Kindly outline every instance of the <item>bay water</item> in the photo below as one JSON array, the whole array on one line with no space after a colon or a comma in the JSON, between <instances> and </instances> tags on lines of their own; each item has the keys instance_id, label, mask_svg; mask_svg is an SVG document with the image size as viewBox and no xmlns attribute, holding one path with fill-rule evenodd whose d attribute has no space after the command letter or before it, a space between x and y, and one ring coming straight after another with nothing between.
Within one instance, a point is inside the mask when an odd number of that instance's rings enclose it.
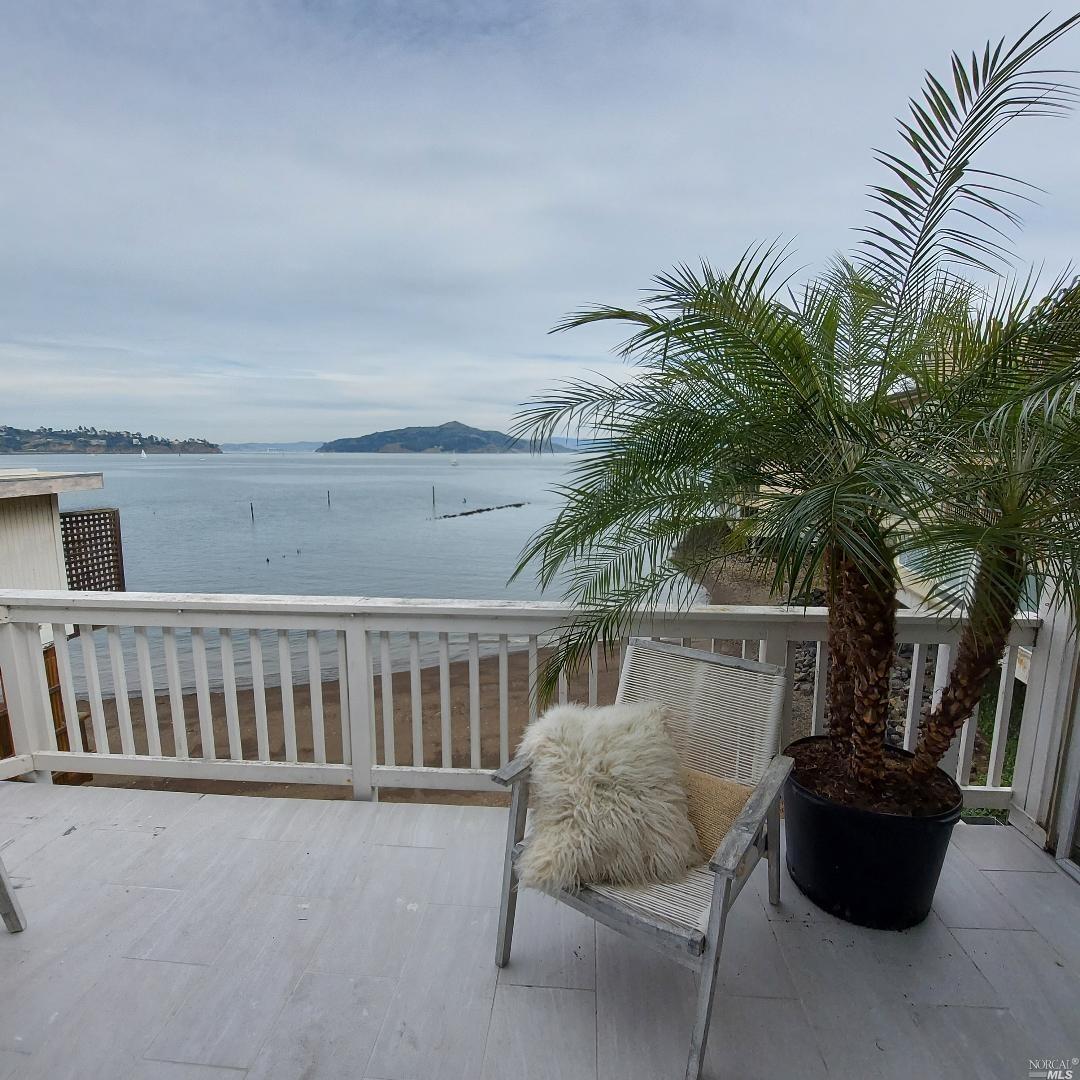
<instances>
[{"instance_id":1,"label":"bay water","mask_svg":"<svg viewBox=\"0 0 1080 1080\"><path fill-rule=\"evenodd\" d=\"M574 455L317 454L267 453L210 455L16 455L0 458L0 467L103 473L103 490L61 494L61 510L113 505L120 510L127 589L131 591L463 599L538 599L541 594L531 573L509 583L521 549L531 534L557 512L560 499L551 489L565 480ZM307 645L303 632L288 635L295 682L307 682ZM279 681L278 651L273 631L262 631L260 641L268 685ZM319 633L319 650L324 677L337 677L337 645L333 634ZM163 640L156 629L149 634L154 679L159 691L166 685ZM190 635L177 633L183 688L195 685ZM210 688L223 685L217 631L207 630ZM102 631L94 633L102 691L109 697L114 689ZM251 685L247 635L239 634L235 647L238 686ZM122 632L129 688L137 677L132 633ZM393 669L407 665L407 639L395 633L390 647ZM421 662L435 662L437 642L424 635ZM77 686L83 679L81 648L69 649ZM461 517L443 516L510 503L526 505ZM464 641L451 639L451 658L466 656Z\"/></svg>"},{"instance_id":2,"label":"bay water","mask_svg":"<svg viewBox=\"0 0 1080 1080\"><path fill-rule=\"evenodd\" d=\"M0 467L102 472L104 490L61 495L61 509L116 505L121 511L127 589L137 591L355 595L417 598L534 599L540 594L531 575L507 584L526 538L556 512L559 500L549 489L564 480L574 455L557 455L335 454L270 453L193 456L21 455L0 458ZM527 506L441 520L440 515L517 502Z\"/></svg>"}]
</instances>

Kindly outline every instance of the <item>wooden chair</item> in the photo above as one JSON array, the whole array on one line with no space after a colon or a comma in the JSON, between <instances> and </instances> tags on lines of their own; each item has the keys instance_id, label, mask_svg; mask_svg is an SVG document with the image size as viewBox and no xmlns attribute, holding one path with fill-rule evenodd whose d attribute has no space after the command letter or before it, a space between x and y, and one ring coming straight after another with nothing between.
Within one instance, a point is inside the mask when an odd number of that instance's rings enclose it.
<instances>
[{"instance_id":1,"label":"wooden chair","mask_svg":"<svg viewBox=\"0 0 1080 1080\"><path fill-rule=\"evenodd\" d=\"M13 933L20 932L26 928L26 921L2 860L0 858L0 915L7 930Z\"/></svg>"},{"instance_id":2,"label":"wooden chair","mask_svg":"<svg viewBox=\"0 0 1080 1080\"><path fill-rule=\"evenodd\" d=\"M669 707L669 732L686 767L754 786L753 792L709 863L691 870L681 882L641 887L593 885L559 893L557 899L631 938L658 949L699 973L700 983L686 1075L687 1080L700 1080L727 914L760 858L768 859L769 901L779 905L779 820L781 791L794 762L776 754L787 681L783 667L634 638L625 655L616 702L655 700ZM529 790L529 762L517 757L495 774L495 781L511 789L512 797L504 866L496 964L504 967L510 959L518 886L514 863L523 846Z\"/></svg>"}]
</instances>

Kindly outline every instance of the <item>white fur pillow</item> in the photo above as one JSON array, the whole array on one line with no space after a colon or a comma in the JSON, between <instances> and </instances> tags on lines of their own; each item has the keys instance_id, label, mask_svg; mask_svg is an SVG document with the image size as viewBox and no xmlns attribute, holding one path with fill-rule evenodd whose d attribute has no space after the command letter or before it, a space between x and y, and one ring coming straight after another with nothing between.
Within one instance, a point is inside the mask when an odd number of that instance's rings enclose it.
<instances>
[{"instance_id":1,"label":"white fur pillow","mask_svg":"<svg viewBox=\"0 0 1080 1080\"><path fill-rule=\"evenodd\" d=\"M639 885L680 878L688 868L701 862L695 831L688 818L686 793L681 782L679 757L665 729L663 706L647 702L592 708L569 704L551 709L526 730L519 751L531 761L530 830L516 868L523 885L550 892L595 883Z\"/></svg>"}]
</instances>

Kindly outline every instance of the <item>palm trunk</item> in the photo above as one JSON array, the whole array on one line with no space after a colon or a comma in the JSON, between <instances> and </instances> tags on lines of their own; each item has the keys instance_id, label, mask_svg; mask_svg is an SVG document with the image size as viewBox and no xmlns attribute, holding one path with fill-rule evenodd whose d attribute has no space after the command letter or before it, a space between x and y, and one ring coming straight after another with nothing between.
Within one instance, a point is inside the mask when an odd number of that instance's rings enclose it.
<instances>
[{"instance_id":1,"label":"palm trunk","mask_svg":"<svg viewBox=\"0 0 1080 1080\"><path fill-rule=\"evenodd\" d=\"M828 627L829 663L826 688L826 713L828 721L828 734L846 747L850 744L854 713L854 698L853 667L850 643L850 605L839 599L839 560L830 553L829 559L828 596L829 617Z\"/></svg>"},{"instance_id":2,"label":"palm trunk","mask_svg":"<svg viewBox=\"0 0 1080 1080\"><path fill-rule=\"evenodd\" d=\"M856 782L869 787L879 786L885 779L884 748L889 706L889 680L895 657L895 616L897 604L895 589L890 583L872 580L863 574L851 560L841 557L836 595L836 606L851 683L851 772Z\"/></svg>"},{"instance_id":3,"label":"palm trunk","mask_svg":"<svg viewBox=\"0 0 1080 1080\"><path fill-rule=\"evenodd\" d=\"M1006 550L983 562L976 579L971 615L962 632L954 664L938 705L924 718L912 768L914 774L924 780L930 776L947 751L966 720L974 712L1001 657L1019 600L1024 578L1023 564L1014 550Z\"/></svg>"}]
</instances>

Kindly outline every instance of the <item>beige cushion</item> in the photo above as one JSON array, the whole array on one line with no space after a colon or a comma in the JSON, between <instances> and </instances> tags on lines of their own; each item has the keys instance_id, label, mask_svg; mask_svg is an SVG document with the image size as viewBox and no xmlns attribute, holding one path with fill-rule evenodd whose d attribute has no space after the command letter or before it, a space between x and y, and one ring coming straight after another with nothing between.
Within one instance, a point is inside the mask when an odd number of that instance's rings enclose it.
<instances>
[{"instance_id":1,"label":"beige cushion","mask_svg":"<svg viewBox=\"0 0 1080 1080\"><path fill-rule=\"evenodd\" d=\"M688 815L697 835L700 848L707 858L711 858L752 792L751 787L732 781L718 778L697 770L686 768L681 772L688 799Z\"/></svg>"},{"instance_id":2,"label":"beige cushion","mask_svg":"<svg viewBox=\"0 0 1080 1080\"><path fill-rule=\"evenodd\" d=\"M572 705L554 707L526 730L519 752L531 762L530 830L516 868L523 885L548 891L571 890L588 883L641 885L676 879L702 860L687 813L687 797L682 781L680 760L665 728L663 707L651 701L595 708Z\"/></svg>"}]
</instances>

